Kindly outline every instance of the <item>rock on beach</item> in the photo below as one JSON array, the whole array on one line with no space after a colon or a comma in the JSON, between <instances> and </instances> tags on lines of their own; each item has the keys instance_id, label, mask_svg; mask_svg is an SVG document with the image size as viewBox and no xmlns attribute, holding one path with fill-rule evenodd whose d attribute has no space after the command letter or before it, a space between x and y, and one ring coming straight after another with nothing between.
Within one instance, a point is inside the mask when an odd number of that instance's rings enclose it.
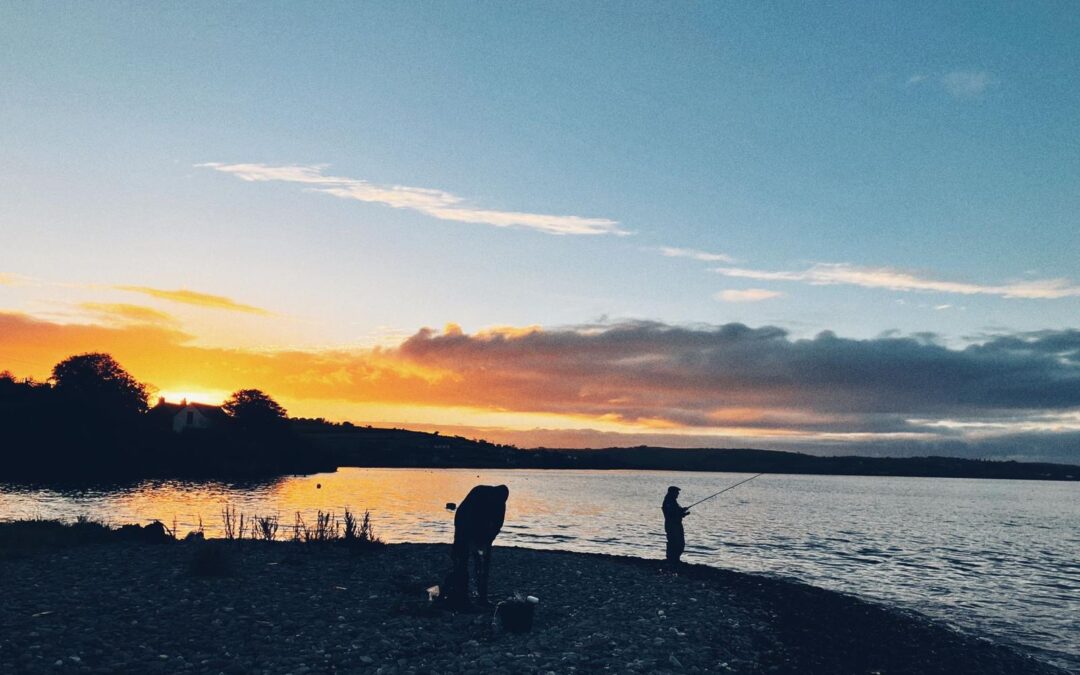
<instances>
[{"instance_id":1,"label":"rock on beach","mask_svg":"<svg viewBox=\"0 0 1080 675\"><path fill-rule=\"evenodd\" d=\"M5 673L458 673L542 673L607 672L630 673L1061 673L1017 650L963 634L922 617L794 582L691 565L673 573L654 560L496 547L491 581L493 601L518 593L540 597L532 631L519 635L493 629L493 611L445 612L429 604L426 588L440 582L448 567L449 546L400 544L360 553L342 547L258 542L222 542L231 573L220 577L193 576L188 569L199 542L156 546L122 543L80 546L0 562L0 672Z\"/></svg>"}]
</instances>

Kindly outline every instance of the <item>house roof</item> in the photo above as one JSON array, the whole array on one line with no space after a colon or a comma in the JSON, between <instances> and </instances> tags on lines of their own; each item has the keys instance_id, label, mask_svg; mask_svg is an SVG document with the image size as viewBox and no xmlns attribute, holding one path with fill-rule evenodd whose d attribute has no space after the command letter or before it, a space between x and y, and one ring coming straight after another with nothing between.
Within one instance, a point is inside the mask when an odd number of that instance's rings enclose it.
<instances>
[{"instance_id":1,"label":"house roof","mask_svg":"<svg viewBox=\"0 0 1080 675\"><path fill-rule=\"evenodd\" d=\"M207 417L220 419L228 416L219 405L218 406L195 402L183 403L173 403L161 400L150 410L150 414L172 416L191 407Z\"/></svg>"}]
</instances>

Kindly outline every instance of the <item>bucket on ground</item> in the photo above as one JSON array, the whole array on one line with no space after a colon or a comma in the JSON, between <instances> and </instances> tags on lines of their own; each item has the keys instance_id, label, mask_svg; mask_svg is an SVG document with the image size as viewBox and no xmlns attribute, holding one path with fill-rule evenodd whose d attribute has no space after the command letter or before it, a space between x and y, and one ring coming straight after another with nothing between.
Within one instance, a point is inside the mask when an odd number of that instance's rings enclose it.
<instances>
[{"instance_id":1,"label":"bucket on ground","mask_svg":"<svg viewBox=\"0 0 1080 675\"><path fill-rule=\"evenodd\" d=\"M505 631L513 633L522 633L530 631L533 625L535 609L539 601L534 595L525 597L517 597L498 603L495 614L495 620Z\"/></svg>"}]
</instances>

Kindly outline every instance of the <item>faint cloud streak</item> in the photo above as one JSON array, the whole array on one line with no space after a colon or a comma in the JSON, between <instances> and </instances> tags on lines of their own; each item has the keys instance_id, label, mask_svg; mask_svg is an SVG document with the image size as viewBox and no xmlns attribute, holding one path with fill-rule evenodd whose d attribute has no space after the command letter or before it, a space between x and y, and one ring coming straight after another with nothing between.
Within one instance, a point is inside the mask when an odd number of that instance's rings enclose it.
<instances>
[{"instance_id":1,"label":"faint cloud streak","mask_svg":"<svg viewBox=\"0 0 1080 675\"><path fill-rule=\"evenodd\" d=\"M20 286L26 286L34 284L36 282L32 278L17 274L0 272L0 286L9 286L13 287Z\"/></svg>"},{"instance_id":2,"label":"faint cloud streak","mask_svg":"<svg viewBox=\"0 0 1080 675\"><path fill-rule=\"evenodd\" d=\"M691 249L671 247L660 247L661 254L666 257L681 257L706 262L718 262L733 263L737 261L734 258L728 255L720 253L712 253Z\"/></svg>"},{"instance_id":3,"label":"faint cloud streak","mask_svg":"<svg viewBox=\"0 0 1080 675\"><path fill-rule=\"evenodd\" d=\"M441 190L397 185L379 185L364 180L323 174L324 167L295 165L273 166L256 163L230 164L212 162L195 165L233 175L245 181L257 182L278 181L307 185L309 190L355 201L380 204L394 208L413 210L441 220L531 229L554 235L626 235L630 233L620 228L618 221L604 218L591 218L572 215L557 215L475 208L466 204L463 198Z\"/></svg>"},{"instance_id":4,"label":"faint cloud streak","mask_svg":"<svg viewBox=\"0 0 1080 675\"><path fill-rule=\"evenodd\" d=\"M886 267L864 267L843 263L818 263L803 271L772 271L730 267L715 268L714 271L727 277L759 280L801 282L813 285L848 285L905 292L934 292L967 295L990 295L1016 299L1055 299L1080 296L1080 287L1067 279L1040 279L996 285L983 285L971 283L947 281L921 277L913 273Z\"/></svg>"},{"instance_id":5,"label":"faint cloud streak","mask_svg":"<svg viewBox=\"0 0 1080 675\"><path fill-rule=\"evenodd\" d=\"M167 290L141 286L114 286L118 290L142 294L158 299L205 308L268 316L273 313L265 309L237 302L227 297L197 292L184 289Z\"/></svg>"},{"instance_id":6,"label":"faint cloud streak","mask_svg":"<svg viewBox=\"0 0 1080 675\"><path fill-rule=\"evenodd\" d=\"M940 83L948 93L957 98L972 98L981 95L993 83L989 73L982 71L952 71L940 77Z\"/></svg>"},{"instance_id":7,"label":"faint cloud streak","mask_svg":"<svg viewBox=\"0 0 1080 675\"><path fill-rule=\"evenodd\" d=\"M174 326L178 324L176 318L169 314L149 307L124 303L107 303L83 302L78 307L102 317L111 322L123 324L133 323L154 324L168 326Z\"/></svg>"},{"instance_id":8,"label":"faint cloud streak","mask_svg":"<svg viewBox=\"0 0 1080 675\"><path fill-rule=\"evenodd\" d=\"M908 77L905 83L906 88L926 86L932 86L940 89L957 99L972 99L981 96L994 82L993 77L986 71L957 70L934 76L924 73L915 73Z\"/></svg>"},{"instance_id":9,"label":"faint cloud streak","mask_svg":"<svg viewBox=\"0 0 1080 675\"><path fill-rule=\"evenodd\" d=\"M725 290L720 292L715 295L715 299L727 302L757 302L783 296L782 292L764 289L752 288L741 290Z\"/></svg>"}]
</instances>

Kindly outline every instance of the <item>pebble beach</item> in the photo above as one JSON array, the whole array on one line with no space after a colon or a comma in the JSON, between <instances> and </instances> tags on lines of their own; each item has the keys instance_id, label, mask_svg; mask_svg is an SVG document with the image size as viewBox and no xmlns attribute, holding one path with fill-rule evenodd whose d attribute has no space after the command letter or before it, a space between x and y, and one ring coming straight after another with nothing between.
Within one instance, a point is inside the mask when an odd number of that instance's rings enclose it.
<instances>
[{"instance_id":1,"label":"pebble beach","mask_svg":"<svg viewBox=\"0 0 1080 675\"><path fill-rule=\"evenodd\" d=\"M500 629L491 607L452 612L429 602L427 588L440 582L449 565L448 545L395 544L358 552L339 545L245 542L108 543L65 548L0 560L0 673L399 673L557 673L580 672L701 673L1064 673L1013 648L960 632L928 618L791 581L690 564L674 572L656 560L498 547L493 552L492 601L518 594L538 596L533 629L520 635ZM193 574L192 559L206 546L217 546L226 564L219 577Z\"/></svg>"}]
</instances>

